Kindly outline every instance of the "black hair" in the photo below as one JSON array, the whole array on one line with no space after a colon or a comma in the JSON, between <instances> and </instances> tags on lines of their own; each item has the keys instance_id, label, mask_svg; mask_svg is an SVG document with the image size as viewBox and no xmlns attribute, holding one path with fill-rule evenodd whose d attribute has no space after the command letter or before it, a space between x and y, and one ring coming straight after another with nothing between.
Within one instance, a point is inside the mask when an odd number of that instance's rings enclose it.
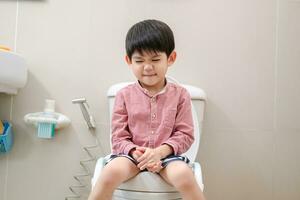
<instances>
[{"instance_id":1,"label":"black hair","mask_svg":"<svg viewBox=\"0 0 300 200\"><path fill-rule=\"evenodd\" d=\"M127 56L131 59L133 52L137 51L142 55L144 51L149 52L162 52L166 53L167 57L171 54L175 47L175 45L173 33L169 26L165 23L161 21L157 20L146 20L139 22L132 26L127 33L126 38L125 47L126 45L126 52Z\"/></svg>"}]
</instances>

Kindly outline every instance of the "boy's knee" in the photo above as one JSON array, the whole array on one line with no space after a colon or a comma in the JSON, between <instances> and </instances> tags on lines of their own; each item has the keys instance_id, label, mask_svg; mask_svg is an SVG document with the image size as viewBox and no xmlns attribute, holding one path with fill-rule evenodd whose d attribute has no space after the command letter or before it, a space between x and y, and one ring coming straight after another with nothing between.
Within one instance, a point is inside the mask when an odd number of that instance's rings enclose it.
<instances>
[{"instance_id":1,"label":"boy's knee","mask_svg":"<svg viewBox=\"0 0 300 200\"><path fill-rule=\"evenodd\" d=\"M194 174L193 174L191 169L188 166L184 164L185 165L180 165L176 166L176 170L173 170L173 173L169 174L169 178L172 183L176 189L177 188L179 190L192 187L195 182Z\"/></svg>"},{"instance_id":2,"label":"boy's knee","mask_svg":"<svg viewBox=\"0 0 300 200\"><path fill-rule=\"evenodd\" d=\"M175 188L180 191L186 190L193 187L195 182L194 179L194 177L190 176L184 176L184 175L179 178L173 183Z\"/></svg>"},{"instance_id":3,"label":"boy's knee","mask_svg":"<svg viewBox=\"0 0 300 200\"><path fill-rule=\"evenodd\" d=\"M110 166L110 167L104 170L103 171L100 178L99 178L101 183L107 186L114 186L120 182L122 181L122 176L123 178L124 171L123 171L118 167Z\"/></svg>"}]
</instances>

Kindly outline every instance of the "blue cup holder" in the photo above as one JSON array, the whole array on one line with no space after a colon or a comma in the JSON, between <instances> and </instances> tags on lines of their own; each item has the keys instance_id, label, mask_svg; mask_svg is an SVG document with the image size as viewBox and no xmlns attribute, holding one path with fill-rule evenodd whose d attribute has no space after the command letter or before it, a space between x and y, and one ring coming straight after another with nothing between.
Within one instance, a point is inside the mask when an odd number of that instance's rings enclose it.
<instances>
[{"instance_id":1,"label":"blue cup holder","mask_svg":"<svg viewBox=\"0 0 300 200\"><path fill-rule=\"evenodd\" d=\"M3 123L4 127L4 131L3 134L0 135L0 152L6 152L10 151L11 148L13 143L13 136L11 124L7 122L5 122Z\"/></svg>"}]
</instances>

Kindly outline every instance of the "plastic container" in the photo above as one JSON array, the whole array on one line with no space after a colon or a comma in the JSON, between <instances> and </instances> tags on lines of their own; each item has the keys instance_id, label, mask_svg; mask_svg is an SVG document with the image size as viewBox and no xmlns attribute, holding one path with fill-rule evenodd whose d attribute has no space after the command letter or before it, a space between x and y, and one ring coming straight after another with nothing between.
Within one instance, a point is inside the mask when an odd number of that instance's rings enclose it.
<instances>
[{"instance_id":1,"label":"plastic container","mask_svg":"<svg viewBox=\"0 0 300 200\"><path fill-rule=\"evenodd\" d=\"M4 127L4 132L1 136L0 134L0 152L6 152L10 151L11 148L13 144L13 138L12 127L10 123L6 122L3 123Z\"/></svg>"},{"instance_id":2,"label":"plastic container","mask_svg":"<svg viewBox=\"0 0 300 200\"><path fill-rule=\"evenodd\" d=\"M46 99L45 101L45 105L44 112L40 112L25 114L24 119L25 123L32 124L34 124L37 128L37 134L39 138L46 138L50 139L54 137L55 131L55 129L58 129L69 125L70 123L70 119L62 114L55 112L55 101L53 100Z\"/></svg>"}]
</instances>

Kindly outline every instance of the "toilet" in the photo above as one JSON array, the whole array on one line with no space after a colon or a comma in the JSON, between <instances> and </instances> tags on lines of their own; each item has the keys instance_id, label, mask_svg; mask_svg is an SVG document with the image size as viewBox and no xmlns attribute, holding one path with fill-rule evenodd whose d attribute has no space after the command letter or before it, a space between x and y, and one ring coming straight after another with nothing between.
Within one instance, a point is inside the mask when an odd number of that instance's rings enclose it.
<instances>
[{"instance_id":1,"label":"toilet","mask_svg":"<svg viewBox=\"0 0 300 200\"><path fill-rule=\"evenodd\" d=\"M115 191L113 195L113 200L168 200L181 199L179 192L173 187L167 183L157 174L145 171L140 173L136 176L120 185ZM191 166L198 184L203 191L204 186L202 176L202 172L201 167L199 163L195 161L198 152L202 130L202 123L203 121L206 96L205 92L202 89L189 85L180 84L187 89L191 97L192 105L192 111L194 126L194 133L195 141L187 152L183 154L187 156L190 160ZM108 89L107 95L109 102L109 112L111 117L114 104L115 97L118 91L123 88L132 83L133 82L127 82L123 83L119 83L112 86ZM91 181L92 183L92 189L95 184L101 173L101 171L104 166L105 160L110 156L108 156L99 158L97 161L93 177ZM168 77L168 82L173 82L179 84L174 78Z\"/></svg>"}]
</instances>

